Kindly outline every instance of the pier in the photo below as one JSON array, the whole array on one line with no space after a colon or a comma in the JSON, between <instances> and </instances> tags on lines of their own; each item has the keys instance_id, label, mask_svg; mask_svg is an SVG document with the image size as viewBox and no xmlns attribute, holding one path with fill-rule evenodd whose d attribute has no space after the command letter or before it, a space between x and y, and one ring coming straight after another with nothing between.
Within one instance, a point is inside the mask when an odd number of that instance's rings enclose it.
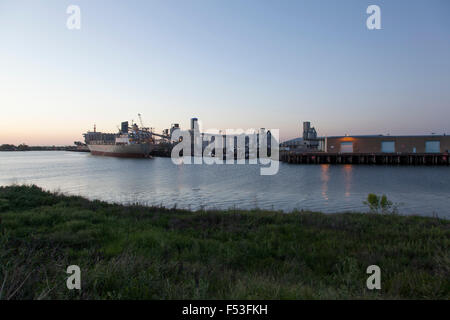
<instances>
[{"instance_id":1,"label":"pier","mask_svg":"<svg viewBox=\"0 0 450 320\"><path fill-rule=\"evenodd\" d=\"M450 165L450 157L448 153L416 153L398 154L394 153L390 154L382 153L340 153L318 152L306 152L284 151L280 151L280 161L295 164L351 164L384 165Z\"/></svg>"}]
</instances>

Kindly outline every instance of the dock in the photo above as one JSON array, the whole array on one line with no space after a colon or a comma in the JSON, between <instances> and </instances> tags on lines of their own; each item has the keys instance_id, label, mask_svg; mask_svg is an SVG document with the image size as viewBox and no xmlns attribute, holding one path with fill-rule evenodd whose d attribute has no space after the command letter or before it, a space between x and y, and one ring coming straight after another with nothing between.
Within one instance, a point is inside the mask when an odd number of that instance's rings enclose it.
<instances>
[{"instance_id":1,"label":"dock","mask_svg":"<svg viewBox=\"0 0 450 320\"><path fill-rule=\"evenodd\" d=\"M408 153L404 154L388 153L340 153L318 152L306 152L284 151L280 151L280 161L295 164L339 164L384 165L450 165L450 157L448 153Z\"/></svg>"}]
</instances>

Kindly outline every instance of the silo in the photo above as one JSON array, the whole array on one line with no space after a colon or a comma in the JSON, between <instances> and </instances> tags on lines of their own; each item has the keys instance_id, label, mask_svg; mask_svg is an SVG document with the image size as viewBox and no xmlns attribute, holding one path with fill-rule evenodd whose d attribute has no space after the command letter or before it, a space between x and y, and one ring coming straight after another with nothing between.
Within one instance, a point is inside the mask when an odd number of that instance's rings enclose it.
<instances>
[{"instance_id":1,"label":"silo","mask_svg":"<svg viewBox=\"0 0 450 320\"><path fill-rule=\"evenodd\" d=\"M308 140L308 136L310 128L310 123L309 121L305 121L304 123L303 121L303 138L304 140Z\"/></svg>"},{"instance_id":2,"label":"silo","mask_svg":"<svg viewBox=\"0 0 450 320\"><path fill-rule=\"evenodd\" d=\"M195 130L193 129L198 128L198 118L191 118L191 130Z\"/></svg>"}]
</instances>

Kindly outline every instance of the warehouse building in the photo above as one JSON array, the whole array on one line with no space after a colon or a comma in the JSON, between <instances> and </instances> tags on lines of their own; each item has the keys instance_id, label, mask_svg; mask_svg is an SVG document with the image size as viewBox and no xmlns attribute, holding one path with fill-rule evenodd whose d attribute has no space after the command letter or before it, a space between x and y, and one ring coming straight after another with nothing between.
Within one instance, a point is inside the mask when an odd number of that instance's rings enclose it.
<instances>
[{"instance_id":1,"label":"warehouse building","mask_svg":"<svg viewBox=\"0 0 450 320\"><path fill-rule=\"evenodd\" d=\"M325 137L321 144L322 150L331 153L398 153L448 153L450 150L450 136L442 135L405 136L395 136L371 135L369 136L345 136Z\"/></svg>"}]
</instances>

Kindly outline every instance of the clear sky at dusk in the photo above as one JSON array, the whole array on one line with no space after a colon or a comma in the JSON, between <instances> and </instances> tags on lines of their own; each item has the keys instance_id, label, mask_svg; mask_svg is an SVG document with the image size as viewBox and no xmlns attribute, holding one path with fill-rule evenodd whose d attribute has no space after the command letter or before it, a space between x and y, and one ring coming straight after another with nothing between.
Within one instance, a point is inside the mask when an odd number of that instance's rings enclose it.
<instances>
[{"instance_id":1,"label":"clear sky at dusk","mask_svg":"<svg viewBox=\"0 0 450 320\"><path fill-rule=\"evenodd\" d=\"M135 119L141 112L145 124L160 131L175 122L186 128L192 115L198 117L206 128L279 128L282 140L299 136L301 121L310 120L321 135L366 134L409 134L450 133L450 0L411 1L349 0L340 1L182 0L141 1L59 0L0 0L0 143L57 144L70 144L96 123L99 131L116 131L121 121ZM366 8L372 4L381 6L381 30L367 30L366 25ZM81 8L81 30L67 30L67 7L73 4Z\"/></svg>"}]
</instances>

